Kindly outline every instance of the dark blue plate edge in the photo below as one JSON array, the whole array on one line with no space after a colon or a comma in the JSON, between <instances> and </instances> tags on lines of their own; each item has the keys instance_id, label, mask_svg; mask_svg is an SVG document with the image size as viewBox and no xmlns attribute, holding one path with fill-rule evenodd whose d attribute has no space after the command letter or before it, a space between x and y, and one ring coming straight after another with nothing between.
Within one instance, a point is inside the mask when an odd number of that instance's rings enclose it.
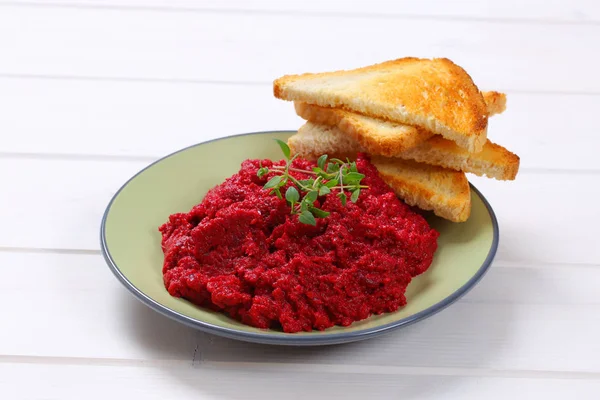
<instances>
[{"instance_id":1,"label":"dark blue plate edge","mask_svg":"<svg viewBox=\"0 0 600 400\"><path fill-rule=\"evenodd\" d=\"M472 190L477 194L484 204L492 220L493 232L493 241L489 252L481 267L471 279L448 297L424 310L403 319L384 325L358 331L320 336L296 336L292 334L288 336L280 335L276 336L261 333L243 332L203 322L179 313L155 301L141 291L123 275L112 258L106 242L106 221L112 205L121 192L127 185L141 174L159 162L195 147L216 141L250 135L288 133L292 134L297 132L292 130L282 130L280 131L269 131L255 132L233 135L210 140L189 146L156 160L141 170L124 183L111 199L103 215L100 230L100 243L103 256L110 269L120 282L140 301L162 315L196 329L212 334L236 340L273 345L310 346L342 344L376 337L401 327L405 327L436 314L451 305L470 291L483 277L489 269L496 254L499 243L499 225L495 214L489 202L473 184L469 183Z\"/></svg>"}]
</instances>

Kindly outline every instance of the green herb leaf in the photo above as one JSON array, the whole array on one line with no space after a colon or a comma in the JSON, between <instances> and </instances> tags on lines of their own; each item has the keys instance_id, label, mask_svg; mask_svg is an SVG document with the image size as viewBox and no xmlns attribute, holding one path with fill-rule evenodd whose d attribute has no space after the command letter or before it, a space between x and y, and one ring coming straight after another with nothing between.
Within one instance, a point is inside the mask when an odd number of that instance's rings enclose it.
<instances>
[{"instance_id":1,"label":"green herb leaf","mask_svg":"<svg viewBox=\"0 0 600 400\"><path fill-rule=\"evenodd\" d=\"M356 203L359 197L360 193L360 188L356 188L358 189L354 190L351 196L351 202Z\"/></svg>"},{"instance_id":2,"label":"green herb leaf","mask_svg":"<svg viewBox=\"0 0 600 400\"><path fill-rule=\"evenodd\" d=\"M260 178L269 173L269 169L265 167L261 167L257 172L257 176Z\"/></svg>"},{"instance_id":3,"label":"green herb leaf","mask_svg":"<svg viewBox=\"0 0 600 400\"><path fill-rule=\"evenodd\" d=\"M314 215L308 210L304 210L299 216L299 220L301 223L308 224L314 226L316 225L316 221Z\"/></svg>"},{"instance_id":4,"label":"green herb leaf","mask_svg":"<svg viewBox=\"0 0 600 400\"><path fill-rule=\"evenodd\" d=\"M333 163L329 163L327 166L327 170L326 168L327 173L334 173L339 171L340 167L338 164Z\"/></svg>"},{"instance_id":5,"label":"green herb leaf","mask_svg":"<svg viewBox=\"0 0 600 400\"><path fill-rule=\"evenodd\" d=\"M325 171L321 170L321 172L319 172L317 178L319 178L319 177L323 180L327 180L332 179L335 175L335 173L328 173Z\"/></svg>"},{"instance_id":6,"label":"green herb leaf","mask_svg":"<svg viewBox=\"0 0 600 400\"><path fill-rule=\"evenodd\" d=\"M325 165L327 160L327 154L326 154L319 156L317 163L318 167L323 170L325 169Z\"/></svg>"},{"instance_id":7,"label":"green herb leaf","mask_svg":"<svg viewBox=\"0 0 600 400\"><path fill-rule=\"evenodd\" d=\"M308 210L309 206L309 204L303 199L300 203L300 211L302 212Z\"/></svg>"},{"instance_id":8,"label":"green herb leaf","mask_svg":"<svg viewBox=\"0 0 600 400\"><path fill-rule=\"evenodd\" d=\"M286 159L290 160L291 151L288 145L284 142L278 139L274 139L279 145Z\"/></svg>"},{"instance_id":9,"label":"green herb leaf","mask_svg":"<svg viewBox=\"0 0 600 400\"><path fill-rule=\"evenodd\" d=\"M318 192L314 190L309 192L308 192L305 197L304 200L310 204L314 203L318 197Z\"/></svg>"},{"instance_id":10,"label":"green herb leaf","mask_svg":"<svg viewBox=\"0 0 600 400\"><path fill-rule=\"evenodd\" d=\"M357 172L350 172L343 176L343 180L344 184L356 184L366 176Z\"/></svg>"},{"instance_id":11,"label":"green herb leaf","mask_svg":"<svg viewBox=\"0 0 600 400\"><path fill-rule=\"evenodd\" d=\"M348 196L353 203L358 200L360 193L361 186L360 181L366 176L359 173L355 162L332 159L328 160L327 154L318 158L317 165L311 171L292 167L293 161L298 157L298 153L290 159L290 150L286 143L280 140L276 140L280 146L287 160L284 165L277 165L267 168L261 165L256 174L260 177L270 173L275 174L263 187L269 190L279 198L287 201L290 205L292 215L300 214L299 219L304 223L315 225L315 218L324 218L330 215L329 212L313 207L319 196L326 196L334 191L344 207L347 205ZM308 179L297 180L290 172L302 173L312 177ZM284 197L280 190L287 186Z\"/></svg>"},{"instance_id":12,"label":"green herb leaf","mask_svg":"<svg viewBox=\"0 0 600 400\"><path fill-rule=\"evenodd\" d=\"M315 217L320 218L325 218L330 215L330 212L325 211L315 207L311 207L313 208L309 208L309 210Z\"/></svg>"},{"instance_id":13,"label":"green herb leaf","mask_svg":"<svg viewBox=\"0 0 600 400\"><path fill-rule=\"evenodd\" d=\"M308 179L304 180L298 180L299 184L303 186L304 187L312 187L314 183L314 179ZM305 190L301 187L300 188L301 190Z\"/></svg>"},{"instance_id":14,"label":"green herb leaf","mask_svg":"<svg viewBox=\"0 0 600 400\"><path fill-rule=\"evenodd\" d=\"M282 181L283 176L282 175L278 175L273 177L264 185L264 187L265 189L274 188L279 186Z\"/></svg>"},{"instance_id":15,"label":"green herb leaf","mask_svg":"<svg viewBox=\"0 0 600 400\"><path fill-rule=\"evenodd\" d=\"M319 195L322 196L329 194L331 191L329 187L325 186L321 186L319 190Z\"/></svg>"},{"instance_id":16,"label":"green herb leaf","mask_svg":"<svg viewBox=\"0 0 600 400\"><path fill-rule=\"evenodd\" d=\"M295 187L291 186L286 190L285 196L286 200L293 206L294 203L298 202L299 198L299 194L298 190Z\"/></svg>"},{"instance_id":17,"label":"green herb leaf","mask_svg":"<svg viewBox=\"0 0 600 400\"><path fill-rule=\"evenodd\" d=\"M325 183L325 186L331 189L332 188L335 186L337 186L339 182L338 179L334 178Z\"/></svg>"},{"instance_id":18,"label":"green herb leaf","mask_svg":"<svg viewBox=\"0 0 600 400\"><path fill-rule=\"evenodd\" d=\"M333 174L331 173L329 173L322 169L318 167L314 167L313 170L313 172L318 176L316 177L321 177L321 178L326 180L331 178Z\"/></svg>"}]
</instances>

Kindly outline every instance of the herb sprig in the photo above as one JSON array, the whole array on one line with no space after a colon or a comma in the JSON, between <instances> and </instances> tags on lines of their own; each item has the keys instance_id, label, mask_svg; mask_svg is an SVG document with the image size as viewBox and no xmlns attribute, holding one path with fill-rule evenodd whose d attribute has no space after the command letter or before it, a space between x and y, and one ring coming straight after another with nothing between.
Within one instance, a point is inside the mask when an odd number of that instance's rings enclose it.
<instances>
[{"instance_id":1,"label":"herb sprig","mask_svg":"<svg viewBox=\"0 0 600 400\"><path fill-rule=\"evenodd\" d=\"M314 205L319 196L323 196L338 191L336 195L345 207L349 196L344 191L351 192L350 201L354 203L358 200L361 190L369 187L361 184L361 180L366 176L358 172L355 162L345 161L336 158L328 159L326 154L318 158L317 166L311 171L294 168L292 164L298 155L291 157L291 150L285 142L275 139L279 145L286 159L286 164L282 166L274 166L270 169L262 166L257 172L258 177L263 177L271 172L277 174L269 179L263 187L281 199L285 198L291 209L291 215L298 214L299 221L305 224L316 225L316 218L326 218L330 213L319 208ZM289 172L297 172L310 175L309 179L298 180ZM283 195L281 189L291 182Z\"/></svg>"}]
</instances>

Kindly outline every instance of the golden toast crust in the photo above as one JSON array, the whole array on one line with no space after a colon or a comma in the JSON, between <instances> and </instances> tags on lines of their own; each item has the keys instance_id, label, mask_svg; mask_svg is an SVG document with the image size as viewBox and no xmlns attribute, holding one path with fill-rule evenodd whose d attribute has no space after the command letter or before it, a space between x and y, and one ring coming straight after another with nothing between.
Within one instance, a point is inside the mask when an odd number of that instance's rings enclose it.
<instances>
[{"instance_id":1,"label":"golden toast crust","mask_svg":"<svg viewBox=\"0 0 600 400\"><path fill-rule=\"evenodd\" d=\"M442 167L457 171L472 173L479 176L486 176L500 180L514 180L518 173L520 165L520 158L505 148L488 140L480 153L470 153L459 147L453 142L436 135L408 150L393 155L393 157ZM368 149L336 126L328 126L308 122L298 129L298 134L292 136L288 141L289 147L295 147L295 151L301 154L309 154L316 159L321 155L326 153L330 155L336 154L338 158L348 156L352 158L359 152L365 152L369 153Z\"/></svg>"},{"instance_id":2,"label":"golden toast crust","mask_svg":"<svg viewBox=\"0 0 600 400\"><path fill-rule=\"evenodd\" d=\"M465 222L470 215L471 207L471 197L469 183L464 173L410 161L393 159L377 156L371 159L383 180L395 190L393 191L408 204L426 210L430 210L439 216L454 222ZM414 178L422 173L428 175L430 182L424 182ZM429 183L434 181L436 185Z\"/></svg>"},{"instance_id":3,"label":"golden toast crust","mask_svg":"<svg viewBox=\"0 0 600 400\"><path fill-rule=\"evenodd\" d=\"M419 59L411 57L389 61L374 65L347 71L339 71L317 74L286 75L274 81L273 91L276 98L293 101L300 101L325 107L340 108L370 116L400 123L418 126L457 142L458 145L474 152L481 150L487 136L488 113L483 96L466 71L446 58L428 59Z\"/></svg>"},{"instance_id":4,"label":"golden toast crust","mask_svg":"<svg viewBox=\"0 0 600 400\"><path fill-rule=\"evenodd\" d=\"M395 193L407 203L425 210L431 210L437 215L455 222L465 221L470 215L470 189L465 173L404 159L375 156L371 156L371 160L377 168L384 181L394 189ZM352 145L352 141L337 128L308 122L300 128L299 132L288 139L288 144L293 155L297 154L307 159L315 160L324 153L334 157L355 159L358 152L364 151L357 144Z\"/></svg>"},{"instance_id":5,"label":"golden toast crust","mask_svg":"<svg viewBox=\"0 0 600 400\"><path fill-rule=\"evenodd\" d=\"M493 91L482 92L485 101L489 116L491 116L503 113L506 109L506 105L507 101L506 96L504 93Z\"/></svg>"},{"instance_id":6,"label":"golden toast crust","mask_svg":"<svg viewBox=\"0 0 600 400\"><path fill-rule=\"evenodd\" d=\"M319 106L301 102L294 102L296 114L305 120L315 123L336 126L355 140L371 154L393 157L422 143L434 135L419 127L401 124L396 124L340 109ZM491 91L483 93L487 108L490 115L503 112L506 107L506 94Z\"/></svg>"},{"instance_id":7,"label":"golden toast crust","mask_svg":"<svg viewBox=\"0 0 600 400\"><path fill-rule=\"evenodd\" d=\"M500 180L515 180L520 166L520 158L515 154L503 147L492 142L488 139L483 147L482 151L474 154L466 151L458 146L453 142L445 139L436 135L424 142L404 152L394 155L400 158L414 160L423 163L440 166L454 170L472 173L479 176L486 176Z\"/></svg>"},{"instance_id":8,"label":"golden toast crust","mask_svg":"<svg viewBox=\"0 0 600 400\"><path fill-rule=\"evenodd\" d=\"M310 122L332 126L336 126L355 140L370 153L388 156L392 156L416 146L432 136L433 134L420 128L412 126L395 124L388 122L375 120L369 117L339 109L327 108L300 102L293 102L297 115ZM387 135L379 133L384 129L391 133Z\"/></svg>"}]
</instances>

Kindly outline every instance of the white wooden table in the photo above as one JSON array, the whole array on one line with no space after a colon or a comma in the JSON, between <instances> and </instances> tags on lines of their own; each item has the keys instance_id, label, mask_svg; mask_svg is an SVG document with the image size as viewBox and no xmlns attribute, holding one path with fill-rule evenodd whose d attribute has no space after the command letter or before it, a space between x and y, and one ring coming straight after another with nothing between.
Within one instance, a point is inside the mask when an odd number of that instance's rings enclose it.
<instances>
[{"instance_id":1,"label":"white wooden table","mask_svg":"<svg viewBox=\"0 0 600 400\"><path fill-rule=\"evenodd\" d=\"M0 1L0 380L0 399L242 399L370 398L435 399L600 399L600 138L597 120L600 113L600 3L594 0L548 1L490 0L442 1L290 1L108 0ZM489 136L522 156L522 168L515 183L471 178L495 207L501 228L501 242L496 262L481 283L457 304L424 322L377 339L343 346L294 349L253 345L207 336L158 315L129 295L108 270L99 252L99 223L106 204L125 179L155 159L187 145L222 136L259 130L296 129L301 123L290 105L272 96L271 80L283 74L354 67L409 55L449 57L467 69L481 89L507 92L508 111L490 120Z\"/></svg>"}]
</instances>

